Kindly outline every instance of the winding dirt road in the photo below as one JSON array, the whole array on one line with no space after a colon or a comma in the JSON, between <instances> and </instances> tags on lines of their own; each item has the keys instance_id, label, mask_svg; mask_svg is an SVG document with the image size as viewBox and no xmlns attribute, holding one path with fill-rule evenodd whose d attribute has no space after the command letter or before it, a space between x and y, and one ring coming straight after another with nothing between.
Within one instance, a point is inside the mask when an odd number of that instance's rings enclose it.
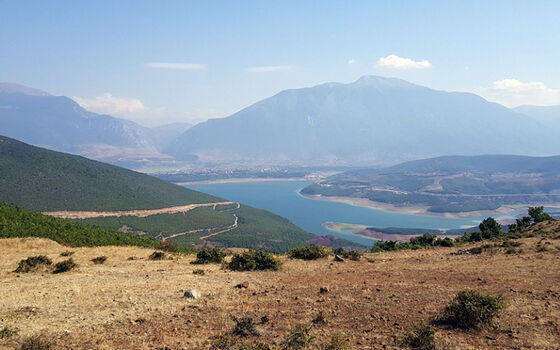
<instances>
[{"instance_id":1,"label":"winding dirt road","mask_svg":"<svg viewBox=\"0 0 560 350\"><path fill-rule=\"evenodd\" d=\"M183 213L201 207L211 207L215 210L217 205L228 205L235 204L239 207L239 203L235 202L226 201L222 202L202 203L177 206L165 208L146 210L111 211L66 211L44 212L41 214L67 219L82 219L102 217L115 217L128 216L145 217L160 214L168 214Z\"/></svg>"}]
</instances>

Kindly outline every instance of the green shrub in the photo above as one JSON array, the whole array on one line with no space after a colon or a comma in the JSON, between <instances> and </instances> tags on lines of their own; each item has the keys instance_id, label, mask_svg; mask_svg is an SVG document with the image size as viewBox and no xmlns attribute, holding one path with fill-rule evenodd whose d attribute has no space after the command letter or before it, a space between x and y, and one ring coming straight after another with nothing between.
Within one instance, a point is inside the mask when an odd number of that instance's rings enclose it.
<instances>
[{"instance_id":1,"label":"green shrub","mask_svg":"<svg viewBox=\"0 0 560 350\"><path fill-rule=\"evenodd\" d=\"M97 257L91 260L94 264L103 264L108 258L105 256L100 256L98 257Z\"/></svg>"},{"instance_id":2,"label":"green shrub","mask_svg":"<svg viewBox=\"0 0 560 350\"><path fill-rule=\"evenodd\" d=\"M552 218L549 214L544 212L544 208L545 207L542 206L538 207L529 207L528 209L528 213L535 223L551 220L552 220Z\"/></svg>"},{"instance_id":3,"label":"green shrub","mask_svg":"<svg viewBox=\"0 0 560 350\"><path fill-rule=\"evenodd\" d=\"M412 349L425 350L431 350L435 349L435 329L432 327L423 323L419 323L421 324L416 325L413 330L404 337L402 344Z\"/></svg>"},{"instance_id":4,"label":"green shrub","mask_svg":"<svg viewBox=\"0 0 560 350\"><path fill-rule=\"evenodd\" d=\"M242 271L265 270L279 270L282 264L282 262L272 254L262 251L250 251L240 254L235 254L227 265L228 268L235 271Z\"/></svg>"},{"instance_id":5,"label":"green shrub","mask_svg":"<svg viewBox=\"0 0 560 350\"><path fill-rule=\"evenodd\" d=\"M256 325L252 317L245 317L239 318L233 317L233 320L236 324L232 332L234 335L243 337L254 336L260 336L260 332L256 329Z\"/></svg>"},{"instance_id":6,"label":"green shrub","mask_svg":"<svg viewBox=\"0 0 560 350\"><path fill-rule=\"evenodd\" d=\"M324 350L346 350L350 349L349 343L345 340L343 336L339 335L334 335L331 339L331 341L326 345L321 348Z\"/></svg>"},{"instance_id":7,"label":"green shrub","mask_svg":"<svg viewBox=\"0 0 560 350\"><path fill-rule=\"evenodd\" d=\"M25 273L30 272L42 265L44 266L48 266L52 265L52 260L45 256L41 255L42 256L37 256L29 257L19 262L18 266L14 272L19 273Z\"/></svg>"},{"instance_id":8,"label":"green shrub","mask_svg":"<svg viewBox=\"0 0 560 350\"><path fill-rule=\"evenodd\" d=\"M50 342L46 341L37 336L29 338L26 338L21 345L20 350L50 350L51 346Z\"/></svg>"},{"instance_id":9,"label":"green shrub","mask_svg":"<svg viewBox=\"0 0 560 350\"><path fill-rule=\"evenodd\" d=\"M350 251L343 251L340 255L344 258L355 261L359 261L361 259L362 255L362 253L358 251L352 250L348 250Z\"/></svg>"},{"instance_id":10,"label":"green shrub","mask_svg":"<svg viewBox=\"0 0 560 350\"><path fill-rule=\"evenodd\" d=\"M311 344L316 337L313 333L311 326L301 324L297 324L295 328L291 330L289 334L284 340L282 344L287 350L300 350L307 349Z\"/></svg>"},{"instance_id":11,"label":"green shrub","mask_svg":"<svg viewBox=\"0 0 560 350\"><path fill-rule=\"evenodd\" d=\"M489 323L501 313L505 307L505 304L502 296L495 296L487 295L471 290L466 290L458 293L451 303L445 307L443 314L437 321L437 322L461 329L467 329L478 328Z\"/></svg>"},{"instance_id":12,"label":"green shrub","mask_svg":"<svg viewBox=\"0 0 560 350\"><path fill-rule=\"evenodd\" d=\"M15 329L10 328L7 326L6 326L2 329L0 329L0 339L9 338L18 334L18 331Z\"/></svg>"},{"instance_id":13,"label":"green shrub","mask_svg":"<svg viewBox=\"0 0 560 350\"><path fill-rule=\"evenodd\" d=\"M293 259L313 260L323 258L333 254L333 252L331 248L318 245L309 245L311 246L293 248L288 251L288 256Z\"/></svg>"},{"instance_id":14,"label":"green shrub","mask_svg":"<svg viewBox=\"0 0 560 350\"><path fill-rule=\"evenodd\" d=\"M197 252L196 260L191 263L195 264L221 263L222 263L226 255L221 249L217 248L206 248L208 249L203 249Z\"/></svg>"},{"instance_id":15,"label":"green shrub","mask_svg":"<svg viewBox=\"0 0 560 350\"><path fill-rule=\"evenodd\" d=\"M212 347L210 348L217 350L234 350L238 349L238 344L239 340L236 338L232 336L220 336L216 341L212 343Z\"/></svg>"},{"instance_id":16,"label":"green shrub","mask_svg":"<svg viewBox=\"0 0 560 350\"><path fill-rule=\"evenodd\" d=\"M66 260L60 262L55 264L55 270L52 272L56 274L61 273L69 271L77 267L77 265L73 260L71 257L70 259Z\"/></svg>"},{"instance_id":17,"label":"green shrub","mask_svg":"<svg viewBox=\"0 0 560 350\"><path fill-rule=\"evenodd\" d=\"M165 253L161 251L154 251L148 258L151 260L163 260L165 257Z\"/></svg>"}]
</instances>

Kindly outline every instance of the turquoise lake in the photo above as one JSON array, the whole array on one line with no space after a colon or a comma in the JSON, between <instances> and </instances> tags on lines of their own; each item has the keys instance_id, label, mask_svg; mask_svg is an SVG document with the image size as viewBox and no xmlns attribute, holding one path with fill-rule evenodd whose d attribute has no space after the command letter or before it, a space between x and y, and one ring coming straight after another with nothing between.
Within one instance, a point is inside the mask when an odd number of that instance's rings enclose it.
<instances>
[{"instance_id":1,"label":"turquoise lake","mask_svg":"<svg viewBox=\"0 0 560 350\"><path fill-rule=\"evenodd\" d=\"M186 187L230 200L243 203L256 208L265 209L279 215L287 218L306 231L320 235L332 235L366 245L372 245L374 240L355 235L350 232L336 232L327 229L322 225L326 222L338 222L365 225L379 228L390 227L441 229L455 229L478 225L484 217L451 218L395 213L355 206L343 203L310 199L300 196L298 191L312 182L301 181L272 181L270 182L255 182L187 185Z\"/></svg>"}]
</instances>

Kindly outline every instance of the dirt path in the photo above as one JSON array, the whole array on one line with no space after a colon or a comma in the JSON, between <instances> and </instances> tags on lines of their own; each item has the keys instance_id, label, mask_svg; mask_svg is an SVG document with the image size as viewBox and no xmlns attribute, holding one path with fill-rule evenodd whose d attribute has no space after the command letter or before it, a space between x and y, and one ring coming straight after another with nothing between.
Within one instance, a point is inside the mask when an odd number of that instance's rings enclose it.
<instances>
[{"instance_id":1,"label":"dirt path","mask_svg":"<svg viewBox=\"0 0 560 350\"><path fill-rule=\"evenodd\" d=\"M226 205L237 204L239 208L239 203L235 202L226 201L222 202L202 203L177 206L165 208L146 210L111 211L66 211L44 212L42 214L67 219L83 219L101 217L115 217L128 216L145 217L160 214L168 214L183 213L201 207L214 207L214 211L217 205Z\"/></svg>"},{"instance_id":2,"label":"dirt path","mask_svg":"<svg viewBox=\"0 0 560 350\"><path fill-rule=\"evenodd\" d=\"M235 219L233 224L232 225L220 228L209 228L192 230L184 232L177 233L166 237L161 237L162 241L166 241L166 240L175 238L181 236L197 233L205 231L213 231L211 230L221 229L221 230L199 238L202 240L223 233L228 232L238 227L238 218L236 214L233 214L233 215Z\"/></svg>"}]
</instances>

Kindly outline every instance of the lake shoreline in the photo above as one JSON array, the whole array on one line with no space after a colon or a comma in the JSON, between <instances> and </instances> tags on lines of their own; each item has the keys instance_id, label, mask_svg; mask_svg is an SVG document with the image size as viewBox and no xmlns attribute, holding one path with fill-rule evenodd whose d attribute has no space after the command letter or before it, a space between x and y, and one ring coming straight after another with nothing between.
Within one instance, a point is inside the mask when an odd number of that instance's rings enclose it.
<instances>
[{"instance_id":1,"label":"lake shoreline","mask_svg":"<svg viewBox=\"0 0 560 350\"><path fill-rule=\"evenodd\" d=\"M201 185L218 184L241 183L266 182L294 181L313 181L317 179L303 178L299 178L294 178L237 178L227 179L205 180L200 181L180 182L172 182L175 184L180 186L193 185Z\"/></svg>"},{"instance_id":2,"label":"lake shoreline","mask_svg":"<svg viewBox=\"0 0 560 350\"><path fill-rule=\"evenodd\" d=\"M527 207L523 205L513 206L503 206L495 210L486 210L465 212L449 213L451 212L440 213L428 212L428 206L418 206L398 207L390 204L372 201L365 198L343 197L316 195L307 195L303 194L299 190L298 194L303 197L308 199L317 200L337 202L348 204L354 206L377 210L402 214L417 215L429 216L447 218L465 218L481 216L488 216L497 215L501 216L509 214L517 210Z\"/></svg>"}]
</instances>

